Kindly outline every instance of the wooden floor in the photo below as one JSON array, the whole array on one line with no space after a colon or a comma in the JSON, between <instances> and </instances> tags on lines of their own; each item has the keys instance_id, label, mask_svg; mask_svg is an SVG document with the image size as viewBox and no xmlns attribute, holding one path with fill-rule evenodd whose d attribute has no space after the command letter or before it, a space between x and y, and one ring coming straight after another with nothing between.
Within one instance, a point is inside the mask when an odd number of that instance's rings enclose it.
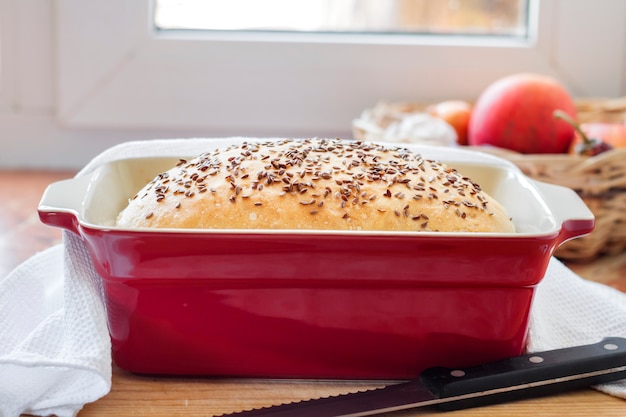
<instances>
[{"instance_id":1,"label":"wooden floor","mask_svg":"<svg viewBox=\"0 0 626 417\"><path fill-rule=\"evenodd\" d=\"M73 176L73 172L0 171L0 213L3 213L0 217L0 277L4 277L20 263L37 252L47 248L61 241L61 230L41 224L37 215L37 206L47 185L52 182Z\"/></svg>"}]
</instances>

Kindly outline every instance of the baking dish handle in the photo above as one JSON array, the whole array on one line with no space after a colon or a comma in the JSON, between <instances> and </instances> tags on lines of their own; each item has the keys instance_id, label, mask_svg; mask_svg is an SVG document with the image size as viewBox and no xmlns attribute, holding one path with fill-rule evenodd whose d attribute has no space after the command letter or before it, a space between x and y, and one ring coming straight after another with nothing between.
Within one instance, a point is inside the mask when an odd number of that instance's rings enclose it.
<instances>
[{"instance_id":1,"label":"baking dish handle","mask_svg":"<svg viewBox=\"0 0 626 417\"><path fill-rule=\"evenodd\" d=\"M63 228L73 232L79 235L78 222L79 215L83 212L84 203L84 199L92 179L88 176L84 176L55 182L49 185L44 192L38 207L38 212L40 220L46 225Z\"/></svg>"},{"instance_id":2,"label":"baking dish handle","mask_svg":"<svg viewBox=\"0 0 626 417\"><path fill-rule=\"evenodd\" d=\"M557 246L569 240L586 235L592 232L595 226L595 217L579 195L573 190L563 186L551 184L535 180L532 180L541 193L543 197L553 214L557 223L562 225L557 243Z\"/></svg>"}]
</instances>

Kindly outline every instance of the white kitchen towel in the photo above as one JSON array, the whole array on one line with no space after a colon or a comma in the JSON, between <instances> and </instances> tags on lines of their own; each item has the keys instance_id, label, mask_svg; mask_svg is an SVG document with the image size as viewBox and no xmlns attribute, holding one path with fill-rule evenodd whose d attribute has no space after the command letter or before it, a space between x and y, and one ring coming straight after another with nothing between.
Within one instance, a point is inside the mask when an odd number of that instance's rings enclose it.
<instances>
[{"instance_id":1,"label":"white kitchen towel","mask_svg":"<svg viewBox=\"0 0 626 417\"><path fill-rule=\"evenodd\" d=\"M608 336L626 337L626 294L608 286L581 278L556 259L552 257L546 275L537 288L531 314L530 332L527 347L528 352L536 352L599 342L601 338ZM598 390L621 398L626 399L626 380L595 386Z\"/></svg>"},{"instance_id":2,"label":"white kitchen towel","mask_svg":"<svg viewBox=\"0 0 626 417\"><path fill-rule=\"evenodd\" d=\"M84 248L79 239L71 239L64 245L58 245L38 254L26 261L0 282L0 417L16 417L23 413L45 416L54 414L60 417L73 416L84 404L97 400L111 389L111 364L110 343L104 310L97 279Z\"/></svg>"},{"instance_id":3,"label":"white kitchen towel","mask_svg":"<svg viewBox=\"0 0 626 417\"><path fill-rule=\"evenodd\" d=\"M64 243L36 255L18 267L0 282L0 417L17 417L21 413L40 415L74 416L85 404L106 395L111 387L111 365L110 346L101 286L82 241L70 232L64 232ZM538 351L596 342L606 335L626 337L626 295L609 287L582 279L556 260L552 258L545 278L538 287L532 313L528 351ZM87 175L103 163L125 158L159 156L193 156L211 148L241 142L242 138L223 139L182 139L130 142L113 147L94 158L77 176ZM626 399L626 381L598 386L599 390Z\"/></svg>"}]
</instances>

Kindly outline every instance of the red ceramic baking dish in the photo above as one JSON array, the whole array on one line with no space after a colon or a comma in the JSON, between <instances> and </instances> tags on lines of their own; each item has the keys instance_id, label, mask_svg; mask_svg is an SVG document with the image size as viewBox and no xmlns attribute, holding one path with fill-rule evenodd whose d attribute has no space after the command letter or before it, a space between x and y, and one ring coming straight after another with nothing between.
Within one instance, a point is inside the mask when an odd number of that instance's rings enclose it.
<instances>
[{"instance_id":1,"label":"red ceramic baking dish","mask_svg":"<svg viewBox=\"0 0 626 417\"><path fill-rule=\"evenodd\" d=\"M50 184L38 208L42 222L69 230L82 238L103 281L114 360L119 367L137 373L260 377L398 379L414 377L428 366L467 366L520 354L524 349L534 291L545 274L550 257L562 242L591 232L595 218L574 191L528 179L509 163L479 153L455 151L447 160L446 150L440 150L438 159L458 169L504 205L515 222L516 234L464 233L229 230L126 230L113 227L113 220L131 195L157 174L173 166L179 158L150 158L121 160L105 164L88 175Z\"/></svg>"}]
</instances>

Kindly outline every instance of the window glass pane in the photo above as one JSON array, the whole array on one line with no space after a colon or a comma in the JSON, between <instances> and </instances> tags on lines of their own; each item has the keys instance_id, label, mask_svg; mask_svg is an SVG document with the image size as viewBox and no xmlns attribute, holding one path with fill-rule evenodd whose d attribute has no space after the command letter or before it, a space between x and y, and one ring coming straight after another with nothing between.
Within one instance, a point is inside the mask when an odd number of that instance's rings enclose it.
<instances>
[{"instance_id":1,"label":"window glass pane","mask_svg":"<svg viewBox=\"0 0 626 417\"><path fill-rule=\"evenodd\" d=\"M323 32L449 34L454 35L490 35L527 37L528 0L311 0L156 0L155 15L155 26L160 29L293 31Z\"/></svg>"}]
</instances>

